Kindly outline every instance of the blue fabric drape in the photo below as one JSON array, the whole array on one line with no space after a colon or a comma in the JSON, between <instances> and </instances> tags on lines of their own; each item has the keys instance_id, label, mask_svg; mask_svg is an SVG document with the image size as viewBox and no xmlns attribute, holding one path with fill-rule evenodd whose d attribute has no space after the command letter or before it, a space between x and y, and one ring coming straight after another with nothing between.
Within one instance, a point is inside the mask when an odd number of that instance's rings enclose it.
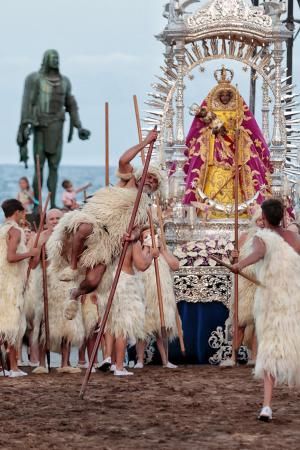
<instances>
[{"instance_id":1,"label":"blue fabric drape","mask_svg":"<svg viewBox=\"0 0 300 450\"><path fill-rule=\"evenodd\" d=\"M217 351L209 347L208 340L212 332L216 330L218 326L224 327L225 322L228 317L229 312L225 305L221 302L203 303L193 303L182 301L178 303L178 310L181 317L186 351L186 358L182 357L178 340L177 339L169 345L169 360L176 363L195 364L207 364L210 357Z\"/></svg>"}]
</instances>

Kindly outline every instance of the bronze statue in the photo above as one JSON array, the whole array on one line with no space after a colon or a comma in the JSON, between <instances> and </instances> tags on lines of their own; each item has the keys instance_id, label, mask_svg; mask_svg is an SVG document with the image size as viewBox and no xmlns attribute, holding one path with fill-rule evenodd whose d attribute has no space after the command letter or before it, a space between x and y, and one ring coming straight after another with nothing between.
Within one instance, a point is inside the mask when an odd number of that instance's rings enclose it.
<instances>
[{"instance_id":1,"label":"bronze statue","mask_svg":"<svg viewBox=\"0 0 300 450\"><path fill-rule=\"evenodd\" d=\"M35 164L35 172L33 182L34 193L36 198L38 198L38 190L36 160L36 156L39 155L41 171L41 179L43 183L43 170L46 159L48 161L49 173L47 184L48 189L51 194L51 208L55 208L55 201L58 171L58 167L62 156L63 136L63 126L65 119L65 113L68 112L70 116L70 129L67 142L71 141L74 127L78 128L78 135L80 139L85 140L89 138L90 132L82 127L79 116L77 103L71 92L71 84L69 79L60 73L59 68L59 53L55 50L47 50L44 54L41 69L28 75L25 81L24 91L22 104L21 121L18 132L17 141L20 151L20 161L24 162L26 168L28 158L27 143L32 132L33 134L33 149Z\"/></svg>"}]
</instances>

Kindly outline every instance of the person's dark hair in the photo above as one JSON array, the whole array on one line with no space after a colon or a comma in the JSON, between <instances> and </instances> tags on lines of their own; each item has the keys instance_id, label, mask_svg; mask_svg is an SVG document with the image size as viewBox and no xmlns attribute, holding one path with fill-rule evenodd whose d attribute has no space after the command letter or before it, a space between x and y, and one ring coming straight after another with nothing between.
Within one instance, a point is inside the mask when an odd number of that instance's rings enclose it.
<instances>
[{"instance_id":1,"label":"person's dark hair","mask_svg":"<svg viewBox=\"0 0 300 450\"><path fill-rule=\"evenodd\" d=\"M66 179L66 181L65 179L62 183L62 187L65 189L70 185L72 184L71 181Z\"/></svg>"},{"instance_id":2,"label":"person's dark hair","mask_svg":"<svg viewBox=\"0 0 300 450\"><path fill-rule=\"evenodd\" d=\"M19 200L15 199L7 199L9 200L5 200L1 205L2 208L5 216L6 218L10 217L17 211L24 211L24 208L22 204Z\"/></svg>"},{"instance_id":3,"label":"person's dark hair","mask_svg":"<svg viewBox=\"0 0 300 450\"><path fill-rule=\"evenodd\" d=\"M27 177L22 177L19 179L19 183L21 181L25 181L27 185L26 188L28 190L30 189L30 185L29 181Z\"/></svg>"},{"instance_id":4,"label":"person's dark hair","mask_svg":"<svg viewBox=\"0 0 300 450\"><path fill-rule=\"evenodd\" d=\"M283 218L284 213L284 209L283 204L280 200L276 199L268 199L263 202L261 206L263 212L268 222L273 226L278 226Z\"/></svg>"}]
</instances>

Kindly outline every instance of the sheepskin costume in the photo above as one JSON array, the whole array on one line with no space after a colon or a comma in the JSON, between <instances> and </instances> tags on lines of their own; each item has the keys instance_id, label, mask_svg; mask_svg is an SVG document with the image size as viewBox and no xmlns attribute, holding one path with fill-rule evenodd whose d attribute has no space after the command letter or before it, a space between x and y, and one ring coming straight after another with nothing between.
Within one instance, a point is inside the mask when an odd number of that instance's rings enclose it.
<instances>
[{"instance_id":1,"label":"sheepskin costume","mask_svg":"<svg viewBox=\"0 0 300 450\"><path fill-rule=\"evenodd\" d=\"M25 315L27 324L27 328L32 329L32 340L34 343L38 342L40 331L41 325L43 321L44 313L43 292L43 288L42 271L40 263L35 269L31 271L28 284L25 293Z\"/></svg>"},{"instance_id":2,"label":"sheepskin costume","mask_svg":"<svg viewBox=\"0 0 300 450\"><path fill-rule=\"evenodd\" d=\"M99 322L98 305L99 301L97 293L92 293L87 295L82 298L82 306L81 308L82 312L82 316L85 334L85 338L88 339L92 336Z\"/></svg>"},{"instance_id":3,"label":"sheepskin costume","mask_svg":"<svg viewBox=\"0 0 300 450\"><path fill-rule=\"evenodd\" d=\"M93 228L93 232L87 239L85 245L85 249L80 258L79 265L83 268L91 268L101 263L107 265L120 255L122 248L122 239L128 228L133 208L136 198L137 190L133 188L123 188L116 186L103 188L96 192L90 200L83 206L82 210L70 212L63 216L54 230L48 242L49 256L59 271L65 265L66 261L63 255L66 240L70 238L71 234L77 230L81 223L91 224ZM135 222L138 225L143 225L147 220L147 209L149 205L149 197L143 193Z\"/></svg>"},{"instance_id":4,"label":"sheepskin costume","mask_svg":"<svg viewBox=\"0 0 300 450\"><path fill-rule=\"evenodd\" d=\"M48 293L49 324L50 340L50 350L60 353L61 349L61 344L63 340L68 343L74 346L80 347L82 344L85 336L85 332L83 323L81 307L81 303L79 301L79 307L75 317L72 321L65 318L64 313L65 308L69 301L70 290L76 287L82 279L82 275L70 282L60 281L61 271L67 266L67 261L61 270L57 270L56 264L50 259L50 263L47 269ZM54 233L54 231L46 245L48 257L49 257L48 244Z\"/></svg>"},{"instance_id":5,"label":"sheepskin costume","mask_svg":"<svg viewBox=\"0 0 300 450\"><path fill-rule=\"evenodd\" d=\"M106 329L109 333L117 338L121 337L125 339L136 340L145 338L144 327L145 314L144 299L144 290L142 281L139 272L133 275L121 271L119 280L108 319Z\"/></svg>"},{"instance_id":6,"label":"sheepskin costume","mask_svg":"<svg viewBox=\"0 0 300 450\"><path fill-rule=\"evenodd\" d=\"M238 290L239 294L238 299L238 318L239 326L245 329L243 344L249 347L251 346L254 327L254 316L253 312L254 304L254 297L256 289L256 285L242 277L239 277L238 282ZM252 251L253 238L258 229L256 222L261 216L262 212L260 207L256 209L256 210L251 219L245 242L243 244L240 248L239 260L246 258ZM243 269L244 273L254 278L256 277L255 264ZM230 320L233 321L234 309L234 283L232 287L231 303L230 308Z\"/></svg>"},{"instance_id":7,"label":"sheepskin costume","mask_svg":"<svg viewBox=\"0 0 300 450\"><path fill-rule=\"evenodd\" d=\"M285 383L291 386L300 386L300 276L300 256L275 232L266 229L260 230L256 234L265 244L266 252L264 258L256 264L257 277L265 287L257 287L255 295L254 312L258 345L258 351L255 369L255 376L262 379L265 372L270 373L278 384Z\"/></svg>"},{"instance_id":8,"label":"sheepskin costume","mask_svg":"<svg viewBox=\"0 0 300 450\"><path fill-rule=\"evenodd\" d=\"M161 323L159 309L154 261L146 271L142 273L142 277L145 290L145 331L147 335L161 334ZM161 285L163 302L164 317L167 331L170 339L172 339L178 336L178 332L176 322L176 307L177 309L173 286L173 281L169 266L164 257L161 254L158 258L158 262Z\"/></svg>"},{"instance_id":9,"label":"sheepskin costume","mask_svg":"<svg viewBox=\"0 0 300 450\"><path fill-rule=\"evenodd\" d=\"M13 221L6 221L0 228L0 284L1 288L0 293L0 336L7 342L9 346L13 346L17 347L20 343L24 335L26 328L26 321L24 311L24 289L26 278L28 264L28 260L25 260L10 264L7 260L7 239L9 230L13 227L21 232L21 239L17 249L17 253L24 253L27 251L25 243L25 236L23 230Z\"/></svg>"}]
</instances>

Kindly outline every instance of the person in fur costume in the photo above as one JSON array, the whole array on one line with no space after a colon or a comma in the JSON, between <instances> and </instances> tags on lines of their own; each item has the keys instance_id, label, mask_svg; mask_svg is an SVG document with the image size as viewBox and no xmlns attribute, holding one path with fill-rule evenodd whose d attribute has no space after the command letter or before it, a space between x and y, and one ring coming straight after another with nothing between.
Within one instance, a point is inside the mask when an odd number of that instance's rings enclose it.
<instances>
[{"instance_id":1,"label":"person in fur costume","mask_svg":"<svg viewBox=\"0 0 300 450\"><path fill-rule=\"evenodd\" d=\"M290 386L300 386L300 281L299 277L300 269L300 236L293 232L285 229L280 225L283 218L284 208L281 202L276 199L269 199L261 204L264 229L257 231L253 241L253 250L251 254L233 266L235 273L255 263L257 276L261 284L256 290L254 308L255 323L258 343L258 349L255 370L255 377L264 379L264 398L263 407L259 416L259 420L268 421L272 419L271 400L274 385L284 383Z\"/></svg>"},{"instance_id":2,"label":"person in fur costume","mask_svg":"<svg viewBox=\"0 0 300 450\"><path fill-rule=\"evenodd\" d=\"M134 374L124 369L124 362L127 342L145 338L144 327L145 310L144 307L144 289L139 271L145 271L151 264L155 251L149 247L143 248L139 239L139 232L136 228L131 235L126 237L130 242L127 251L107 323L105 333L105 357L99 368L108 370L111 367L113 351L115 351L115 360L111 368L116 376L128 376ZM108 297L110 289L108 289L105 297ZM112 268L114 274L116 265Z\"/></svg>"},{"instance_id":3,"label":"person in fur costume","mask_svg":"<svg viewBox=\"0 0 300 450\"><path fill-rule=\"evenodd\" d=\"M52 262L51 257L51 253L47 251L49 260L49 265L47 269L48 290L49 323L50 345L51 351L61 354L61 367L57 369L58 372L71 374L81 372L80 368L71 366L70 361L71 346L81 347L85 337L85 333L80 303L77 313L72 321L65 318L64 311L68 302L69 294L69 290L76 287L76 281L64 282L60 280L60 273Z\"/></svg>"},{"instance_id":4,"label":"person in fur costume","mask_svg":"<svg viewBox=\"0 0 300 450\"><path fill-rule=\"evenodd\" d=\"M31 270L30 274L24 294L24 310L26 321L26 330L28 334L29 345L28 348L28 356L29 360L28 363L22 361L22 350L23 342L21 342L19 351L18 366L20 367L30 365L28 366L35 367L39 365L39 353L38 344L33 342L33 335L35 312L35 307L36 299L39 294L42 295L41 289L39 289L39 280L42 275L39 265L33 270ZM34 242L36 234L33 230L32 232L30 223L26 222L22 227L25 235L25 243L27 250L29 250L34 247ZM39 303L43 303L41 299Z\"/></svg>"},{"instance_id":5,"label":"person in fur costume","mask_svg":"<svg viewBox=\"0 0 300 450\"><path fill-rule=\"evenodd\" d=\"M51 351L61 354L61 367L57 370L62 373L80 373L80 368L71 367L69 360L72 345L80 347L84 339L84 328L82 319L81 308L79 310L73 322L71 322L64 317L64 311L69 295L69 290L75 287L75 281L67 283L60 280L61 271L65 266L60 267L53 260L52 250L55 245L53 239L57 226L63 218L63 213L57 209L53 209L48 212L46 220L46 230L42 233L41 240L41 245L46 245L47 263L48 304L49 325L50 345ZM40 366L32 371L37 374L48 373L45 362L45 328L41 322L40 351ZM64 247L64 254L68 254L68 248ZM68 265L66 260L65 265Z\"/></svg>"},{"instance_id":6,"label":"person in fur costume","mask_svg":"<svg viewBox=\"0 0 300 450\"><path fill-rule=\"evenodd\" d=\"M38 264L34 271L31 272L30 277L32 281L28 286L25 293L26 297L26 319L30 322L32 329L30 339L30 361L32 361L32 349L33 351L34 360L31 365L35 367L32 373L39 375L48 373L46 366L45 332L44 325L44 303L43 280L41 261L39 260ZM63 214L61 210L54 208L47 212L45 224L45 229L41 234L39 241L39 249L46 245L55 227L63 216Z\"/></svg>"},{"instance_id":7,"label":"person in fur costume","mask_svg":"<svg viewBox=\"0 0 300 450\"><path fill-rule=\"evenodd\" d=\"M136 198L137 190L141 175L141 171L134 172L131 162L145 147L157 139L157 132L152 130L141 144L135 146L125 152L119 161L119 169L117 174L120 180L117 186L103 188L96 192L83 207L81 211L77 211L66 214L56 232L57 250L57 261L61 260L61 252L65 238L70 239L72 247L70 264L61 274L61 281L75 280L78 275L78 270L82 269L86 271L86 276L77 289L73 290L70 298L74 300L95 290L99 284L108 265L121 254L122 246L122 239L127 230ZM149 205L149 198L147 194L159 190L163 183L163 178L159 169L152 165L148 172L142 197L136 218L136 225L141 226L147 221L147 209ZM71 301L67 313L70 318L75 314L78 306L75 301Z\"/></svg>"},{"instance_id":8,"label":"person in fur costume","mask_svg":"<svg viewBox=\"0 0 300 450\"><path fill-rule=\"evenodd\" d=\"M157 233L155 237L157 242L157 246L159 250L158 261L162 293L164 315L166 328L170 340L178 336L176 320L176 311L177 307L173 287L173 281L171 271L175 271L179 269L179 262L176 257L163 248ZM149 268L142 275L145 291L145 334L148 336L156 337L157 346L161 356L163 366L167 368L175 368L178 367L168 361L165 351L161 335L161 323L159 311L155 270L153 262ZM143 368L144 360L144 354L146 343L144 340L137 343L137 363L134 368ZM142 241L144 247L152 248L151 230L147 227L142 234Z\"/></svg>"},{"instance_id":9,"label":"person in fur costume","mask_svg":"<svg viewBox=\"0 0 300 450\"><path fill-rule=\"evenodd\" d=\"M1 287L0 300L0 345L4 344L7 348L10 367L9 377L18 377L28 375L17 367L17 352L26 329L26 323L24 311L24 291L29 257L38 258L39 254L39 249L33 249L27 251L25 243L25 234L19 223L25 220L25 210L21 203L15 199L11 199L3 202L2 207L5 217L5 221L0 228L0 283Z\"/></svg>"},{"instance_id":10,"label":"person in fur costume","mask_svg":"<svg viewBox=\"0 0 300 450\"><path fill-rule=\"evenodd\" d=\"M251 360L249 360L247 364L251 366L255 364L257 346L254 322L253 308L256 286L252 283L244 278L240 277L238 285L238 320L239 324L238 331L238 348L243 344L251 348ZM237 258L243 259L252 252L252 242L258 228L263 228L262 213L261 207L257 206L252 215L248 231L244 232L240 235L238 245L239 251L234 250L231 255L232 259ZM234 303L234 289L231 296L231 302L229 323L233 323ZM235 366L235 361L231 358L221 362L220 366L222 367ZM248 268L245 271L248 275L255 278L255 266L253 265Z\"/></svg>"}]
</instances>

